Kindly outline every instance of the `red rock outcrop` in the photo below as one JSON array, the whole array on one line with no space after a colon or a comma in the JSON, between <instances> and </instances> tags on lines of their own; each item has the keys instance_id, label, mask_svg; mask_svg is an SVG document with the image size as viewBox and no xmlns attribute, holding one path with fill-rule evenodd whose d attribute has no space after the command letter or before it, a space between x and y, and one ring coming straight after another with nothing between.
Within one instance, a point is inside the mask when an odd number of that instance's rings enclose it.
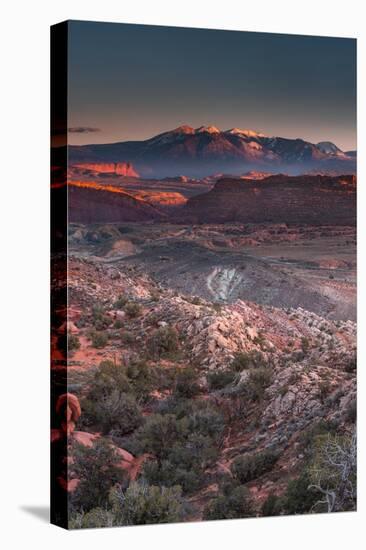
<instances>
[{"instance_id":1,"label":"red rock outcrop","mask_svg":"<svg viewBox=\"0 0 366 550\"><path fill-rule=\"evenodd\" d=\"M132 164L128 162L112 162L110 163L85 163L75 164L74 167L81 170L85 170L94 172L99 173L111 173L122 176L139 177L138 172L134 168Z\"/></svg>"}]
</instances>

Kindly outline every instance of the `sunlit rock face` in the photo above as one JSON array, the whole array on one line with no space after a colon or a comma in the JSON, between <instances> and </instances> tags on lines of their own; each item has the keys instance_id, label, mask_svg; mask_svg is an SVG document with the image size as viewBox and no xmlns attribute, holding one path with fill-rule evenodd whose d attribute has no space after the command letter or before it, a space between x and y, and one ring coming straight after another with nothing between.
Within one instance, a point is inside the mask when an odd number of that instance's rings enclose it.
<instances>
[{"instance_id":1,"label":"sunlit rock face","mask_svg":"<svg viewBox=\"0 0 366 550\"><path fill-rule=\"evenodd\" d=\"M131 163L127 162L114 162L110 163L80 163L73 166L81 170L86 170L98 173L109 173L118 175L123 176L138 177L139 175Z\"/></svg>"}]
</instances>

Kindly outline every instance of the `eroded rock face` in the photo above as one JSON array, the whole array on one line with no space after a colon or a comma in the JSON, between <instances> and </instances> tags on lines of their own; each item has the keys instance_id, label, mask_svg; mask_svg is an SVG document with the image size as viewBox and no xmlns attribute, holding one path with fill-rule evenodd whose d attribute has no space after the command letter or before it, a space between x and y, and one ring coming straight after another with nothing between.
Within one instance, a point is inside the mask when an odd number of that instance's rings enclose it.
<instances>
[{"instance_id":1,"label":"eroded rock face","mask_svg":"<svg viewBox=\"0 0 366 550\"><path fill-rule=\"evenodd\" d=\"M112 163L85 163L75 164L74 167L83 170L87 170L92 172L101 173L109 173L124 176L139 177L138 172L134 168L132 164L128 162L114 162Z\"/></svg>"}]
</instances>

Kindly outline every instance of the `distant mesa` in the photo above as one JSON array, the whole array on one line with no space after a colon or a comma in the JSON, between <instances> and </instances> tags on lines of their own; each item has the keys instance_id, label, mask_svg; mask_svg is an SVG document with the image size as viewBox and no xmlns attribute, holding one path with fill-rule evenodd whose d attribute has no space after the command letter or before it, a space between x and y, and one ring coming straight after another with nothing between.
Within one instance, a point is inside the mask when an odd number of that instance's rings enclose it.
<instances>
[{"instance_id":1,"label":"distant mesa","mask_svg":"<svg viewBox=\"0 0 366 550\"><path fill-rule=\"evenodd\" d=\"M255 223L303 223L317 225L354 225L356 217L356 176L348 175L335 177L306 175L293 177L280 174L267 177L259 181L228 178L219 179L213 189L206 193L190 198L182 211L182 216L186 222L195 223L219 223L232 222Z\"/></svg>"},{"instance_id":2,"label":"distant mesa","mask_svg":"<svg viewBox=\"0 0 366 550\"><path fill-rule=\"evenodd\" d=\"M74 164L73 167L80 170L84 170L97 173L106 174L113 174L122 176L139 177L138 172L134 168L132 164L128 162L94 163L87 163L82 163Z\"/></svg>"}]
</instances>

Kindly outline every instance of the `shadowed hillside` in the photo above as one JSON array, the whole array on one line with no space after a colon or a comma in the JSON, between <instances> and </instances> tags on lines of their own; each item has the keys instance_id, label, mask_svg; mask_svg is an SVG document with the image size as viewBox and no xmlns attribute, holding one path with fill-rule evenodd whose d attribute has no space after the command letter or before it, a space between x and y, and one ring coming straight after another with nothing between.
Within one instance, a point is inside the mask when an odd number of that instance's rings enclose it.
<instances>
[{"instance_id":1,"label":"shadowed hillside","mask_svg":"<svg viewBox=\"0 0 366 550\"><path fill-rule=\"evenodd\" d=\"M346 225L355 223L356 209L356 178L352 176L329 177L325 176L301 176L293 177L281 175L276 175L257 181L252 180L222 179L218 181L213 189L207 193L190 198L184 210L184 218L194 223L222 223L232 221L239 221L247 223L308 223L318 225L327 224Z\"/></svg>"},{"instance_id":2,"label":"shadowed hillside","mask_svg":"<svg viewBox=\"0 0 366 550\"><path fill-rule=\"evenodd\" d=\"M146 201L136 198L122 190L115 187L102 185L89 182L73 182L68 184L69 216L70 222L91 223L130 221L143 221L161 219L163 216L159 211Z\"/></svg>"}]
</instances>

